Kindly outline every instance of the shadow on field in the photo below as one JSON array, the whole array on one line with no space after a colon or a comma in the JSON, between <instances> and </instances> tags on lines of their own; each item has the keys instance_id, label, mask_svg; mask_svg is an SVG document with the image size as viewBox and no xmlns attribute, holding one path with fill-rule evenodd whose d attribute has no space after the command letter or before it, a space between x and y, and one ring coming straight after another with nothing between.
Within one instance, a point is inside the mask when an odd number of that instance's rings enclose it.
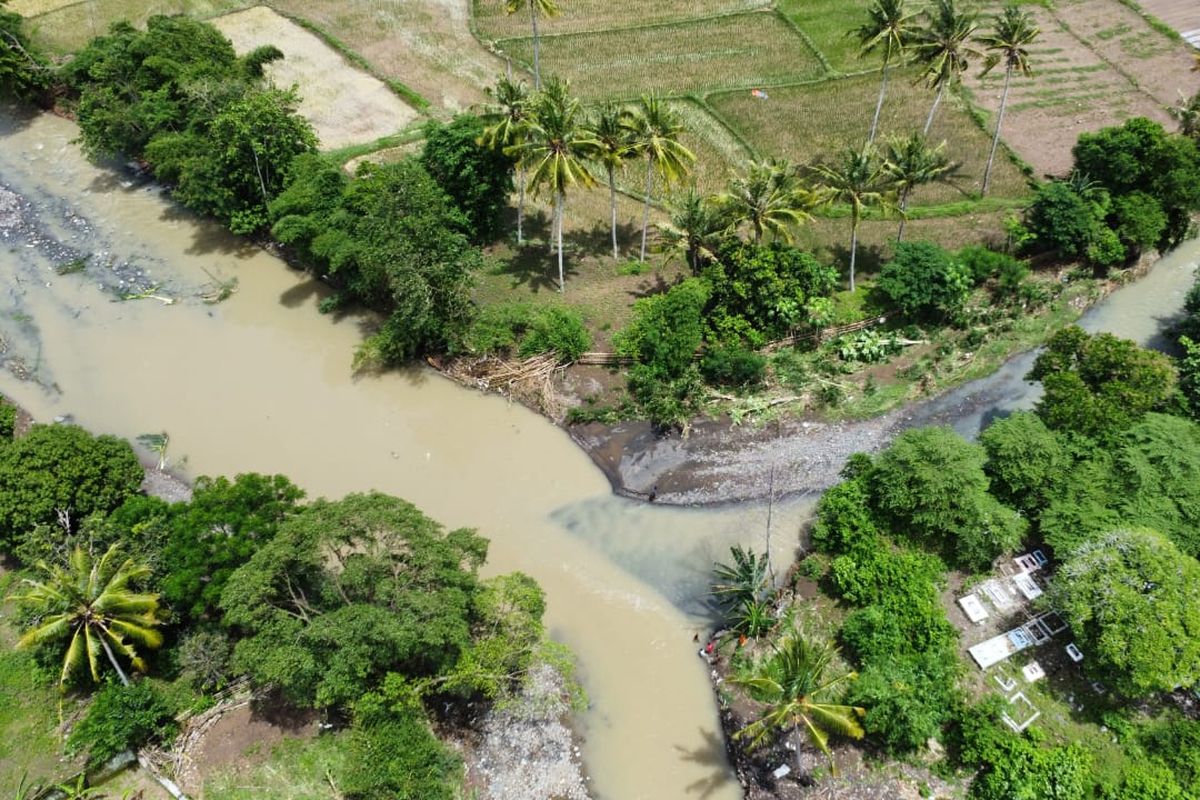
<instances>
[{"instance_id":1,"label":"shadow on field","mask_svg":"<svg viewBox=\"0 0 1200 800\"><path fill-rule=\"evenodd\" d=\"M547 244L528 244L515 251L512 257L498 269L498 274L508 275L512 280L512 288L526 286L535 293L544 290L558 291L557 257ZM564 275L568 281L579 273L573 262L577 259L571 258L571 250L564 241Z\"/></svg>"}]
</instances>

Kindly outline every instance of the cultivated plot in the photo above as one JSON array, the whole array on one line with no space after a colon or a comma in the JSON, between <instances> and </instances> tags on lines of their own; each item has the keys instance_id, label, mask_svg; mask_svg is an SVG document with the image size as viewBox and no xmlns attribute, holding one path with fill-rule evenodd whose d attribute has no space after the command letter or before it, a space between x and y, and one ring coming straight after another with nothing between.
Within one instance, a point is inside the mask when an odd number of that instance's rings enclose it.
<instances>
[{"instance_id":1,"label":"cultivated plot","mask_svg":"<svg viewBox=\"0 0 1200 800\"><path fill-rule=\"evenodd\" d=\"M16 0L9 5L11 9L30 19L30 24L39 42L53 52L63 53L77 51L83 47L92 39L107 32L112 23L123 20L141 28L151 16L187 14L199 18L206 18L256 5L254 0Z\"/></svg>"},{"instance_id":2,"label":"cultivated plot","mask_svg":"<svg viewBox=\"0 0 1200 800\"><path fill-rule=\"evenodd\" d=\"M820 76L823 68L806 44L782 18L771 12L753 12L718 18L590 33L542 37L541 54L543 75L555 74L571 79L574 91L586 99L628 98L649 92L681 94L744 86L771 85ZM532 39L522 38L500 42L503 48L525 63L532 63Z\"/></svg>"},{"instance_id":3,"label":"cultivated plot","mask_svg":"<svg viewBox=\"0 0 1200 800\"><path fill-rule=\"evenodd\" d=\"M627 0L571 0L562 4L561 13L555 17L540 16L538 22L540 33L547 34L576 33L709 17L771 7L771 0L661 0L651 3L638 3ZM487 39L503 39L529 36L531 31L531 20L527 7L513 14L507 14L503 0L473 0L475 16L481 36Z\"/></svg>"},{"instance_id":4,"label":"cultivated plot","mask_svg":"<svg viewBox=\"0 0 1200 800\"><path fill-rule=\"evenodd\" d=\"M763 156L782 156L802 164L835 157L848 147L860 147L867 135L879 88L878 76L871 74L770 90L765 101L744 90L710 96L709 103ZM947 141L947 154L961 165L953 185L933 184L914 193L912 205L940 204L965 199L968 194L980 190L991 139L953 99L940 107L929 137L933 142ZM897 73L892 79L881 119L879 142L885 144L889 136L905 136L922 129L933 100L933 92L913 83L913 74ZM1018 197L1027 191L1024 177L1009 159L1000 154L996 161L990 194L997 197Z\"/></svg>"},{"instance_id":5,"label":"cultivated plot","mask_svg":"<svg viewBox=\"0 0 1200 800\"><path fill-rule=\"evenodd\" d=\"M261 6L214 19L213 24L232 42L239 55L269 43L279 48L286 57L267 66L267 75L280 88L296 85L302 97L297 111L313 124L323 149L333 149L357 143L374 141L403 127L417 117L417 112L398 98L383 82L355 68L314 34L268 8Z\"/></svg>"}]
</instances>

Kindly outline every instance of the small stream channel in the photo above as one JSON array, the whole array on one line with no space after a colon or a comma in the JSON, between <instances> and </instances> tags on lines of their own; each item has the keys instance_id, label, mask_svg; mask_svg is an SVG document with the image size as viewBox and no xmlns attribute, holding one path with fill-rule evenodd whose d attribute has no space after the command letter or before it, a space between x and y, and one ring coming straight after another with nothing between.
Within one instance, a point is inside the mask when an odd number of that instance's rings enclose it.
<instances>
[{"instance_id":1,"label":"small stream channel","mask_svg":"<svg viewBox=\"0 0 1200 800\"><path fill-rule=\"evenodd\" d=\"M352 316L336 320L315 310L324 288L271 256L172 206L156 190L87 163L71 140L78 132L71 123L52 116L22 117L3 111L0 127L0 329L8 370L0 371L0 389L44 420L66 415L90 429L129 437L167 430L173 467L189 475L284 472L315 497L378 489L407 498L449 526L474 526L492 541L488 571L524 570L546 589L550 631L576 651L592 708L581 717L584 755L596 795L604 800L732 800L741 794L728 766L709 684L692 638L709 625L705 594L712 564L736 542L763 548L767 508L757 503L703 509L655 507L613 497L603 476L561 430L519 406L459 387L424 367L356 379L349 362L365 321ZM1193 243L1161 262L1147 279L1117 293L1089 315L1086 324L1146 341L1182 303L1200 247ZM1022 381L1029 359L1022 356L994 376L912 409L917 422L951 422L970 435L991 415L1032 403L1031 387ZM803 498L775 504L772 546L781 559L790 557L813 502ZM197 297L214 278L238 278L238 293L219 305L206 305ZM153 299L117 302L109 286L149 288L172 305ZM57 276L54 267L91 253L85 273Z\"/></svg>"}]
</instances>

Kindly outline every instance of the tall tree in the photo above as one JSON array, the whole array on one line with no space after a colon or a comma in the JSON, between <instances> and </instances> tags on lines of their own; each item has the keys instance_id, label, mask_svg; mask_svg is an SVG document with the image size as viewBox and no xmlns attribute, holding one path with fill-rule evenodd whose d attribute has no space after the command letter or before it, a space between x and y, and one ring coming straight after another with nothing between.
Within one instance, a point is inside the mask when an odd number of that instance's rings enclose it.
<instances>
[{"instance_id":1,"label":"tall tree","mask_svg":"<svg viewBox=\"0 0 1200 800\"><path fill-rule=\"evenodd\" d=\"M925 12L925 24L915 35L912 48L917 59L924 65L923 76L927 86L936 89L936 95L924 128L924 134L928 134L939 106L947 89L958 84L969 66L970 59L981 55L972 45L972 38L978 26L975 14L957 10L954 0L937 0L936 7Z\"/></svg>"},{"instance_id":2,"label":"tall tree","mask_svg":"<svg viewBox=\"0 0 1200 800\"><path fill-rule=\"evenodd\" d=\"M610 217L613 259L619 260L617 233L617 209L615 177L616 170L634 154L631 145L629 129L626 123L628 112L616 104L607 104L598 110L590 123L591 133L597 144L594 155L595 161L604 168L610 193Z\"/></svg>"},{"instance_id":3,"label":"tall tree","mask_svg":"<svg viewBox=\"0 0 1200 800\"><path fill-rule=\"evenodd\" d=\"M500 77L494 87L489 87L487 91L495 102L481 116L488 125L480 142L482 145L503 151L519 150L518 146L525 134L530 110L530 99L527 85L522 81L514 81L507 77ZM519 245L523 244L523 217L526 189L526 164L519 160L517 164L518 176L517 241Z\"/></svg>"},{"instance_id":4,"label":"tall tree","mask_svg":"<svg viewBox=\"0 0 1200 800\"><path fill-rule=\"evenodd\" d=\"M837 703L839 685L858 676L853 672L832 676L832 663L837 651L831 644L811 641L797 632L787 638L764 663L757 665L754 676L737 682L769 706L764 715L735 734L736 738L748 738L752 746L757 746L777 731L790 731L799 737L802 729L809 741L829 759L830 766L836 771L828 744L829 736L834 733L858 739L865 733L859 720L865 716L866 709ZM801 773L801 748L799 740L796 745L797 770Z\"/></svg>"},{"instance_id":5,"label":"tall tree","mask_svg":"<svg viewBox=\"0 0 1200 800\"><path fill-rule=\"evenodd\" d=\"M872 147L866 147L861 150L847 149L838 161L831 164L816 164L813 169L821 182L820 193L824 194L827 204L844 203L851 208L851 237L849 271L849 287L851 292L855 292L855 274L859 224L865 209L872 207L887 209L891 204L891 178L885 170L884 164Z\"/></svg>"},{"instance_id":6,"label":"tall tree","mask_svg":"<svg viewBox=\"0 0 1200 800\"><path fill-rule=\"evenodd\" d=\"M62 685L86 664L93 681L100 681L102 651L125 685L130 683L117 658L118 654L129 661L135 670L144 671L146 666L138 651L138 645L152 650L162 645L163 637L157 629L160 624L158 595L137 592L132 587L150 575L151 569L130 559L120 560L119 545L113 544L98 561L82 548L75 548L65 568L40 562L36 568L45 575L44 580L23 579L24 591L13 594L12 599L29 609L35 616L34 626L21 636L17 646L23 648L46 643L67 642L60 679Z\"/></svg>"},{"instance_id":7,"label":"tall tree","mask_svg":"<svg viewBox=\"0 0 1200 800\"><path fill-rule=\"evenodd\" d=\"M564 291L565 283L563 262L562 231L566 190L575 185L590 186L595 182L585 163L596 150L597 142L584 122L579 101L569 95L569 83L552 76L535 99L527 136L516 148L520 158L531 165L530 185L535 193L548 190L554 198L554 220L560 292Z\"/></svg>"},{"instance_id":8,"label":"tall tree","mask_svg":"<svg viewBox=\"0 0 1200 800\"><path fill-rule=\"evenodd\" d=\"M947 176L957 167L945 154L946 145L944 141L935 147L930 147L923 135L915 132L908 137L899 137L889 140L884 157L884 169L891 178L893 186L897 193L897 204L900 220L896 242L902 242L906 218L906 207L912 191L919 187L939 180Z\"/></svg>"},{"instance_id":9,"label":"tall tree","mask_svg":"<svg viewBox=\"0 0 1200 800\"><path fill-rule=\"evenodd\" d=\"M1003 64L1005 68L1004 84L997 116L995 130L983 181L982 194L987 194L1002 127L1013 72L1018 72L1025 77L1032 76L1028 49L1041 33L1029 13L1014 5L1005 7L1000 16L996 18L993 31L989 34L979 37L978 41L989 51L981 76L987 74L998 65Z\"/></svg>"},{"instance_id":10,"label":"tall tree","mask_svg":"<svg viewBox=\"0 0 1200 800\"><path fill-rule=\"evenodd\" d=\"M799 184L794 167L788 161L750 161L745 172L734 176L729 182L726 192L720 194L718 202L735 225L745 222L750 223L755 244L760 244L765 230L786 242L791 240L790 226L812 219L807 210L814 204L813 194Z\"/></svg>"},{"instance_id":11,"label":"tall tree","mask_svg":"<svg viewBox=\"0 0 1200 800\"><path fill-rule=\"evenodd\" d=\"M627 120L635 153L646 160L645 206L639 259L645 261L650 202L655 172L659 175L665 185L684 178L689 172L696 156L679 140L686 130L677 113L661 98L651 95L644 95Z\"/></svg>"},{"instance_id":12,"label":"tall tree","mask_svg":"<svg viewBox=\"0 0 1200 800\"><path fill-rule=\"evenodd\" d=\"M711 198L704 197L693 187L673 201L669 221L658 224L660 248L665 252L672 254L682 253L687 261L693 275L698 275L702 267L713 260L721 243L729 234L729 222Z\"/></svg>"},{"instance_id":13,"label":"tall tree","mask_svg":"<svg viewBox=\"0 0 1200 800\"><path fill-rule=\"evenodd\" d=\"M548 17L558 16L559 8L557 0L505 0L505 8L508 15L516 13L527 6L530 13L533 44L534 64L534 89L540 91L542 87L540 72L540 37L538 27L539 16L543 14Z\"/></svg>"},{"instance_id":14,"label":"tall tree","mask_svg":"<svg viewBox=\"0 0 1200 800\"><path fill-rule=\"evenodd\" d=\"M876 136L880 117L886 94L889 69L894 61L902 60L913 34L913 20L916 14L906 13L905 0L875 0L868 9L868 21L854 31L861 45L860 57L877 52L882 53L881 78L881 87L873 117L867 143L872 145Z\"/></svg>"}]
</instances>

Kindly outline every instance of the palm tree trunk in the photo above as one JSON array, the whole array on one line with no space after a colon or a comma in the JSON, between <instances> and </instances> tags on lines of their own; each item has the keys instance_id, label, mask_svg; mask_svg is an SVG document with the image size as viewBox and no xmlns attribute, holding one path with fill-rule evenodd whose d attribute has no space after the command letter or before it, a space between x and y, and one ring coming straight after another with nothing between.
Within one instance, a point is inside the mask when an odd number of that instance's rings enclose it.
<instances>
[{"instance_id":1,"label":"palm tree trunk","mask_svg":"<svg viewBox=\"0 0 1200 800\"><path fill-rule=\"evenodd\" d=\"M519 181L520 185L519 192L519 199L517 213L517 223L518 245L523 245L523 211L525 202L526 188L526 181L525 177L526 171L525 165L522 163L519 170Z\"/></svg>"},{"instance_id":2,"label":"palm tree trunk","mask_svg":"<svg viewBox=\"0 0 1200 800\"><path fill-rule=\"evenodd\" d=\"M648 154L647 161L645 200L643 219L643 226L639 260L644 262L646 257L646 252L647 234L649 218L650 200L652 188L653 174L652 170L653 166L653 159Z\"/></svg>"},{"instance_id":3,"label":"palm tree trunk","mask_svg":"<svg viewBox=\"0 0 1200 800\"><path fill-rule=\"evenodd\" d=\"M564 196L562 190L556 193L555 205L557 252L559 280L559 287L560 293L565 291L562 238Z\"/></svg>"},{"instance_id":4,"label":"palm tree trunk","mask_svg":"<svg viewBox=\"0 0 1200 800\"><path fill-rule=\"evenodd\" d=\"M130 685L129 679L118 663L111 649L109 644L102 633L98 636L110 662L116 671L123 685L128 686Z\"/></svg>"},{"instance_id":5,"label":"palm tree trunk","mask_svg":"<svg viewBox=\"0 0 1200 800\"><path fill-rule=\"evenodd\" d=\"M906 222L906 211L910 188L906 187L901 193L898 206L900 214L900 219L897 240L898 245L903 239L903 235Z\"/></svg>"},{"instance_id":6,"label":"palm tree trunk","mask_svg":"<svg viewBox=\"0 0 1200 800\"><path fill-rule=\"evenodd\" d=\"M925 125L923 133L927 137L930 130L937 110L942 100L946 85L944 81L940 86L934 102L932 106Z\"/></svg>"},{"instance_id":7,"label":"palm tree trunk","mask_svg":"<svg viewBox=\"0 0 1200 800\"><path fill-rule=\"evenodd\" d=\"M754 223L754 234L755 232L754 241L755 245L757 246L761 244L762 232L762 226L760 222L756 220Z\"/></svg>"},{"instance_id":8,"label":"palm tree trunk","mask_svg":"<svg viewBox=\"0 0 1200 800\"><path fill-rule=\"evenodd\" d=\"M852 210L852 231L849 274L849 289L851 293L855 293L855 273L856 261L857 239L857 231L859 219L857 211Z\"/></svg>"},{"instance_id":9,"label":"palm tree trunk","mask_svg":"<svg viewBox=\"0 0 1200 800\"><path fill-rule=\"evenodd\" d=\"M882 68L882 75L881 86L871 126L867 143L869 145L873 144L876 137L878 125L886 94L889 64L886 58Z\"/></svg>"},{"instance_id":10,"label":"palm tree trunk","mask_svg":"<svg viewBox=\"0 0 1200 800\"><path fill-rule=\"evenodd\" d=\"M540 72L540 45L538 27L538 21L537 6L534 0L530 0L531 19L533 40L533 47L535 90L540 91L541 87Z\"/></svg>"},{"instance_id":11,"label":"palm tree trunk","mask_svg":"<svg viewBox=\"0 0 1200 800\"><path fill-rule=\"evenodd\" d=\"M1011 65L1006 70L1004 87L997 117L993 140L986 168L982 186L981 196L986 196L989 186L995 157L999 141L1010 86L1010 82L1013 69Z\"/></svg>"},{"instance_id":12,"label":"palm tree trunk","mask_svg":"<svg viewBox=\"0 0 1200 800\"><path fill-rule=\"evenodd\" d=\"M619 261L619 256L617 234L617 209L614 168L611 164L606 166L610 192L611 230L613 255L614 261Z\"/></svg>"}]
</instances>

